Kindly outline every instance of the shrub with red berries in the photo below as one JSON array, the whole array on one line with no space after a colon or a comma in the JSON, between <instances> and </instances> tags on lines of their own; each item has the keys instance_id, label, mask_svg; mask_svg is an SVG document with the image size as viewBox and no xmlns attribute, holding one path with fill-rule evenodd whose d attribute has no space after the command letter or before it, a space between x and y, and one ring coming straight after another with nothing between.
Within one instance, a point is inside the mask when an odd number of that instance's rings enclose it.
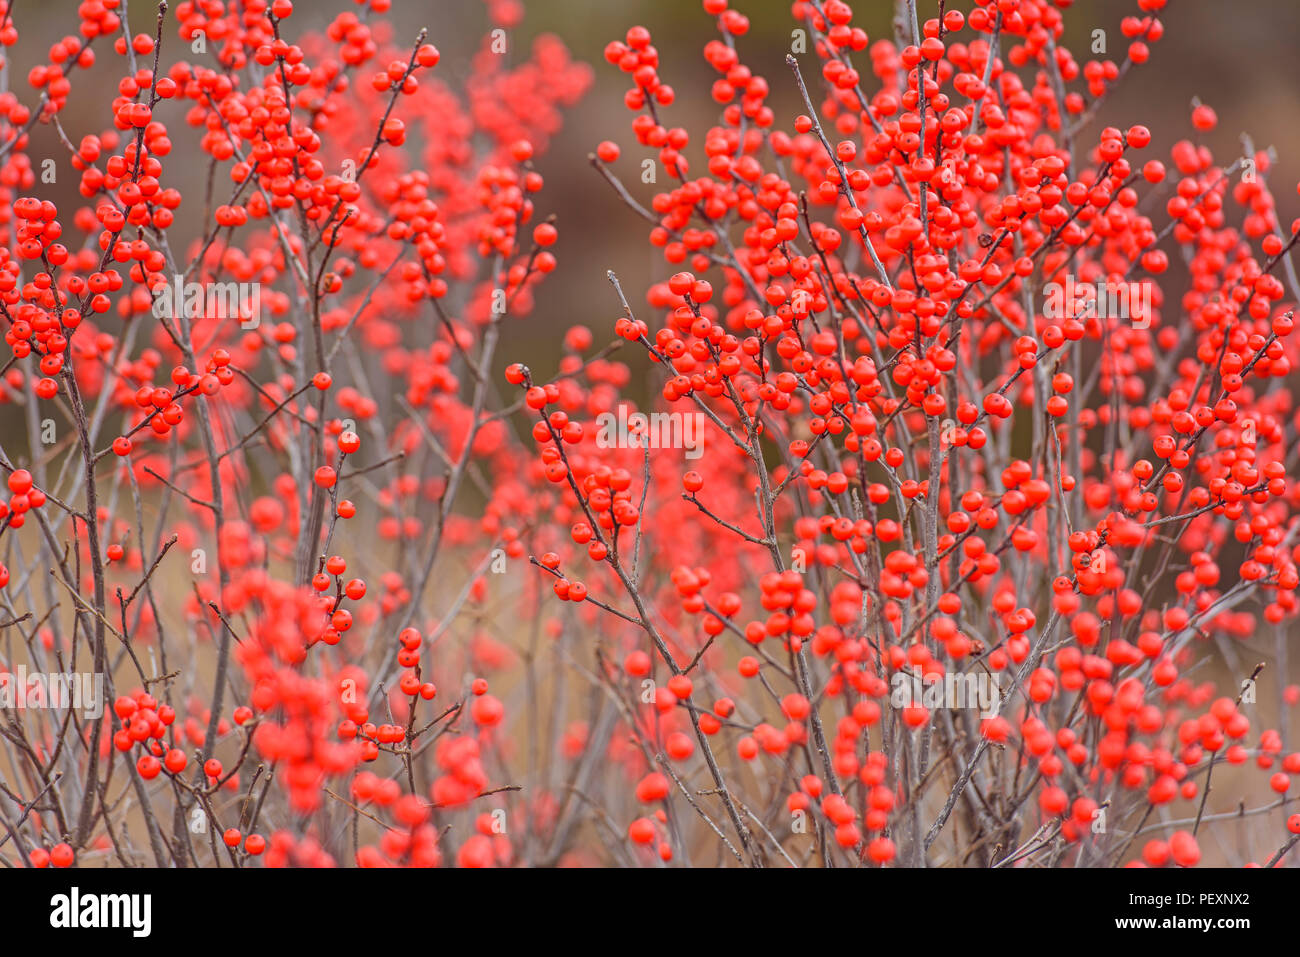
<instances>
[{"instance_id":1,"label":"shrub with red berries","mask_svg":"<svg viewBox=\"0 0 1300 957\"><path fill-rule=\"evenodd\" d=\"M540 203L544 181L532 162L594 79L550 34L508 61L492 49L492 35L519 23L516 3L486 4L481 45L458 82L440 79L440 52L426 31L400 37L387 19L388 0L336 14L322 33L299 31L290 0L161 4L144 32L133 32L121 0L81 3L78 28L29 73L27 94L0 93L0 307L9 351L0 398L29 428L0 442L9 495L0 506L5 745L0 757L5 822L18 821L5 864L368 866L514 863L519 814L500 730L508 712L487 681L508 664L504 643L464 622L486 616L486 568L467 572L486 553L523 565L525 531L538 521L491 374L507 328L531 312L538 285L555 267L556 224ZM48 124L79 179L80 206L62 209L42 197L31 131ZM69 96L90 97L106 77L116 85L99 128L77 129L62 117ZM96 694L61 703L25 680L33 675L94 678ZM18 44L23 23L6 8L0 44ZM184 193L174 185L200 164L207 190Z\"/></svg>"},{"instance_id":2,"label":"shrub with red berries","mask_svg":"<svg viewBox=\"0 0 1300 957\"><path fill-rule=\"evenodd\" d=\"M1297 691L1286 650L1297 608L1297 516L1293 314L1300 289L1290 257L1300 223L1280 220L1263 150L1222 165L1200 141L1217 116L1196 104L1184 139L1160 150L1144 125L1098 128L1102 100L1162 36L1164 0L1140 0L1124 23L1125 61L1077 61L1062 43L1067 2L985 0L926 19L924 4L902 3L898 40L868 37L842 0L796 0L791 13L809 48L764 76L744 60L747 17L727 0L703 0L720 36L704 44L719 121L698 132L672 125L675 100L648 30L636 26L604 49L610 69L626 74L631 139L664 170L669 184L646 196L622 180L617 141L601 142L591 163L648 230L671 275L638 295L611 273L614 337L647 354L662 392L639 416L651 431L614 449L600 439L601 419L632 400L574 344L558 385L519 365L506 372L536 416L537 464L552 487L554 527L569 538L535 559L561 599L602 635L592 672L618 706L595 744L617 751L638 781L639 812L627 811L628 863L679 859L704 845L732 864L1105 866L1197 864L1205 834L1226 818L1255 817L1257 864L1275 865L1295 843L1287 793L1300 756L1284 744ZM781 117L767 103L777 83L796 89L804 112ZM704 436L672 444L671 416L696 417Z\"/></svg>"},{"instance_id":3,"label":"shrub with red berries","mask_svg":"<svg viewBox=\"0 0 1300 957\"><path fill-rule=\"evenodd\" d=\"M1300 512L1294 323L1300 220L1284 221L1268 149L1218 160L1203 141L1220 117L1193 100L1182 139L1167 144L1105 103L1115 85L1157 69L1166 0L1131 0L1122 61L1076 57L1064 44L1068 0L904 1L890 37L869 36L844 0L793 0L790 55L747 61L747 0L702 0L699 30L712 84L674 90L648 28L632 26L595 67L576 62L553 34L502 56L525 4L487 0L472 51L444 62L467 38L396 30L387 0L362 1L306 30L291 0L186 0L132 25L123 0L85 0L75 29L0 97L0 309L8 354L0 371L0 862L10 866L1108 866L1279 865L1300 841L1293 725ZM626 219L600 227L645 236L662 265L650 276L591 275L591 296L561 333L559 361L524 354L515 333L545 298L569 211L549 203L538 160L593 82L623 77L630 129L605 116L585 176L626 205ZM53 202L34 139L46 133L78 180L79 203ZM0 44L11 58L25 23L6 7ZM717 119L705 130L673 124L701 109Z\"/></svg>"}]
</instances>

